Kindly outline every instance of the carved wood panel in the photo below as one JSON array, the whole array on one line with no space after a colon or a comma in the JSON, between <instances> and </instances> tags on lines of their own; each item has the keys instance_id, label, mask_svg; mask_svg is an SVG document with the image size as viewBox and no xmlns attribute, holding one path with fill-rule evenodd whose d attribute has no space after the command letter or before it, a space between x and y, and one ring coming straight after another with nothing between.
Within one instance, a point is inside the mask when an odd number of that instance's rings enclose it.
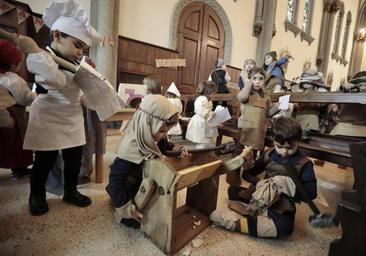
<instances>
[{"instance_id":1,"label":"carved wood panel","mask_svg":"<svg viewBox=\"0 0 366 256\"><path fill-rule=\"evenodd\" d=\"M173 82L177 83L177 73L178 69L174 67L162 67L156 68L155 59L174 59L178 58L178 52L174 50L169 49L128 38L120 36L119 39L118 63L117 67L118 71L118 75L117 80L118 84L122 82L127 83L142 83L144 76L153 75L159 76L162 81L164 90Z\"/></svg>"},{"instance_id":2,"label":"carved wood panel","mask_svg":"<svg viewBox=\"0 0 366 256\"><path fill-rule=\"evenodd\" d=\"M178 31L178 48L181 57L186 59L186 67L182 68L180 74L178 87L182 93L191 94L195 92L195 89L200 82L206 80L211 72L216 59L224 56L224 40L225 38L223 25L218 15L209 6L202 3L192 3L184 8L181 13L179 20Z\"/></svg>"}]
</instances>

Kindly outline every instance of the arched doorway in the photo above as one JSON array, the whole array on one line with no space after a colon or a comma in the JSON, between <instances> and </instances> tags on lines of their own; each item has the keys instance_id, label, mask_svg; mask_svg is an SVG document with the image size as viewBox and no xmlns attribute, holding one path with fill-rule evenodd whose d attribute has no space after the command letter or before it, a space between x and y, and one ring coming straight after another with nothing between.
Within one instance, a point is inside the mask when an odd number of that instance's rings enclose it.
<instances>
[{"instance_id":1,"label":"arched doorway","mask_svg":"<svg viewBox=\"0 0 366 256\"><path fill-rule=\"evenodd\" d=\"M218 15L211 7L204 3L200 2L194 2L184 7L180 14L179 19L177 33L178 38L177 48L180 53L181 58L186 59L186 67L182 68L178 79L180 92L187 94L193 94L198 83L207 79L217 58L224 58L225 34L224 27Z\"/></svg>"}]
</instances>

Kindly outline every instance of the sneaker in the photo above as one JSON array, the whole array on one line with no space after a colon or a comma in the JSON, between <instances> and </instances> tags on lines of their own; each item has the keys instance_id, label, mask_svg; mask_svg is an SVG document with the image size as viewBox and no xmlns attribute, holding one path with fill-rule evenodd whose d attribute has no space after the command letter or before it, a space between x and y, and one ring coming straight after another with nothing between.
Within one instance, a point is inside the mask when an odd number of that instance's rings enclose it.
<instances>
[{"instance_id":1,"label":"sneaker","mask_svg":"<svg viewBox=\"0 0 366 256\"><path fill-rule=\"evenodd\" d=\"M75 191L67 192L65 192L63 197L63 201L74 205L80 207L86 207L90 205L92 203L90 198L86 196L81 194L76 190Z\"/></svg>"},{"instance_id":2,"label":"sneaker","mask_svg":"<svg viewBox=\"0 0 366 256\"><path fill-rule=\"evenodd\" d=\"M127 226L128 227L130 227L136 229L140 229L141 225L139 222L133 219L128 219L124 218L121 220L121 224L123 224Z\"/></svg>"},{"instance_id":3,"label":"sneaker","mask_svg":"<svg viewBox=\"0 0 366 256\"><path fill-rule=\"evenodd\" d=\"M35 216L39 216L47 213L49 210L47 202L45 198L41 196L30 196L29 201L29 211L31 215Z\"/></svg>"},{"instance_id":4,"label":"sneaker","mask_svg":"<svg viewBox=\"0 0 366 256\"><path fill-rule=\"evenodd\" d=\"M212 222L214 222L214 224L224 228L231 231L234 231L236 226L236 221L229 219L225 219L221 214L219 211L216 210L212 212L209 217Z\"/></svg>"}]
</instances>

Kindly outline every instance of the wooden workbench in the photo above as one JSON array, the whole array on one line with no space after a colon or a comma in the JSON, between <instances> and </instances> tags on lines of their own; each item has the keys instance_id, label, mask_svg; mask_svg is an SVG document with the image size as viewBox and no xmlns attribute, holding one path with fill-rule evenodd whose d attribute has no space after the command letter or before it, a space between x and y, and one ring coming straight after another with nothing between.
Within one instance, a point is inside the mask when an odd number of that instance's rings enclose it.
<instances>
[{"instance_id":1,"label":"wooden workbench","mask_svg":"<svg viewBox=\"0 0 366 256\"><path fill-rule=\"evenodd\" d=\"M121 110L110 117L105 121L111 121L122 121L131 120L136 110L137 109L129 108L124 108L126 109L121 109ZM104 161L104 154L96 154L95 163L95 182L97 183L101 183L103 182L104 174L104 167L103 169Z\"/></svg>"}]
</instances>

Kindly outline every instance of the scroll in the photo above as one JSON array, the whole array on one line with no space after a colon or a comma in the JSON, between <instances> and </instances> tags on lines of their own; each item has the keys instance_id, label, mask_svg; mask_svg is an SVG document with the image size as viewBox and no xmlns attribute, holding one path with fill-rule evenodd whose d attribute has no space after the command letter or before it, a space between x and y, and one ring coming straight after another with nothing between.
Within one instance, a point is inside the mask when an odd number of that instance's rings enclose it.
<instances>
[{"instance_id":1,"label":"scroll","mask_svg":"<svg viewBox=\"0 0 366 256\"><path fill-rule=\"evenodd\" d=\"M96 111L101 121L103 121L125 107L125 103L119 96L116 91L107 79L87 63L86 62L84 57L81 62L77 69L74 79L77 83L85 95L88 107Z\"/></svg>"}]
</instances>

